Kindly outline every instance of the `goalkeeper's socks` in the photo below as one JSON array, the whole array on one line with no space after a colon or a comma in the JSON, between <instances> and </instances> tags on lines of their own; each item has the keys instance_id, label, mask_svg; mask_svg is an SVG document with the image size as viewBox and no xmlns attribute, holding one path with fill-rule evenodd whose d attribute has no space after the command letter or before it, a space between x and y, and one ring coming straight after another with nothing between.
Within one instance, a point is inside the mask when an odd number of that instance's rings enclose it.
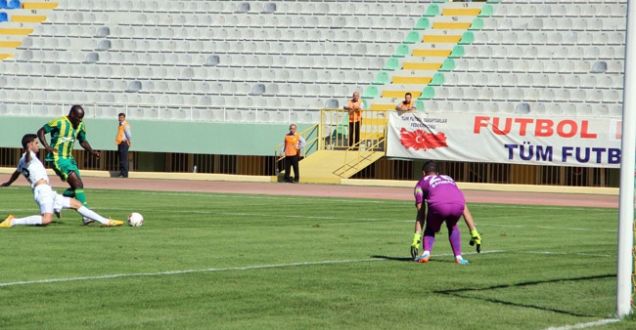
<instances>
[{"instance_id":1,"label":"goalkeeper's socks","mask_svg":"<svg viewBox=\"0 0 636 330\"><path fill-rule=\"evenodd\" d=\"M33 215L35 216L30 216L22 218L14 218L12 222L13 227L14 226L19 225L28 225L33 226L38 225L42 225L42 216L40 215Z\"/></svg>"},{"instance_id":2,"label":"goalkeeper's socks","mask_svg":"<svg viewBox=\"0 0 636 330\"><path fill-rule=\"evenodd\" d=\"M107 219L93 211L84 206L83 206L76 210L81 214L81 215L92 220L94 220L100 223L105 225L109 224L109 219Z\"/></svg>"}]
</instances>

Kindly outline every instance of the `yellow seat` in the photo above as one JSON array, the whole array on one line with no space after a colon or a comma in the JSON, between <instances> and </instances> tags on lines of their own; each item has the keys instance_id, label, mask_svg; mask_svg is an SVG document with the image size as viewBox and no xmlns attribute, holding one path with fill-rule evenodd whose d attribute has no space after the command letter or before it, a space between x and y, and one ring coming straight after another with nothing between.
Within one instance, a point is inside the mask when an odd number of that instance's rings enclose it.
<instances>
[{"instance_id":1,"label":"yellow seat","mask_svg":"<svg viewBox=\"0 0 636 330\"><path fill-rule=\"evenodd\" d=\"M434 43L458 43L461 39L461 35L424 35L423 40L423 42Z\"/></svg>"},{"instance_id":2,"label":"yellow seat","mask_svg":"<svg viewBox=\"0 0 636 330\"><path fill-rule=\"evenodd\" d=\"M432 26L433 29L443 29L448 30L457 29L464 30L469 29L472 23L468 22L434 22Z\"/></svg>"},{"instance_id":3,"label":"yellow seat","mask_svg":"<svg viewBox=\"0 0 636 330\"><path fill-rule=\"evenodd\" d=\"M54 9L58 7L58 3L56 2L23 2L22 4L22 8L25 9L30 9L34 10L41 9Z\"/></svg>"},{"instance_id":4,"label":"yellow seat","mask_svg":"<svg viewBox=\"0 0 636 330\"><path fill-rule=\"evenodd\" d=\"M478 8L446 8L442 10L442 15L445 16L478 16L482 10Z\"/></svg>"},{"instance_id":5,"label":"yellow seat","mask_svg":"<svg viewBox=\"0 0 636 330\"><path fill-rule=\"evenodd\" d=\"M379 126L383 127L386 126L388 120L385 118L363 118L362 126L363 124L365 127L374 126Z\"/></svg>"},{"instance_id":6,"label":"yellow seat","mask_svg":"<svg viewBox=\"0 0 636 330\"><path fill-rule=\"evenodd\" d=\"M452 51L451 49L414 49L412 53L412 56L421 57L447 57L451 55Z\"/></svg>"},{"instance_id":7,"label":"yellow seat","mask_svg":"<svg viewBox=\"0 0 636 330\"><path fill-rule=\"evenodd\" d=\"M442 63L438 63L416 62L407 62L403 64L403 69L408 70L438 70L442 67Z\"/></svg>"},{"instance_id":8,"label":"yellow seat","mask_svg":"<svg viewBox=\"0 0 636 330\"><path fill-rule=\"evenodd\" d=\"M360 137L361 140L378 140L384 138L384 132L361 132Z\"/></svg>"},{"instance_id":9,"label":"yellow seat","mask_svg":"<svg viewBox=\"0 0 636 330\"><path fill-rule=\"evenodd\" d=\"M25 36L30 34L34 32L32 28L0 28L0 35L18 35Z\"/></svg>"},{"instance_id":10,"label":"yellow seat","mask_svg":"<svg viewBox=\"0 0 636 330\"><path fill-rule=\"evenodd\" d=\"M13 56L12 54L2 53L0 53L0 60L4 60L12 58Z\"/></svg>"},{"instance_id":11,"label":"yellow seat","mask_svg":"<svg viewBox=\"0 0 636 330\"><path fill-rule=\"evenodd\" d=\"M425 77L405 76L394 76L392 79L392 83L399 84L427 84L431 82L433 78L429 77Z\"/></svg>"},{"instance_id":12,"label":"yellow seat","mask_svg":"<svg viewBox=\"0 0 636 330\"><path fill-rule=\"evenodd\" d=\"M409 92L411 93L413 98L417 98L421 95L421 91L412 91L392 90L384 90L382 93L382 97L385 98L403 98L405 94L405 93Z\"/></svg>"},{"instance_id":13,"label":"yellow seat","mask_svg":"<svg viewBox=\"0 0 636 330\"><path fill-rule=\"evenodd\" d=\"M372 103L369 109L371 111L386 111L395 110L396 104L386 104Z\"/></svg>"},{"instance_id":14,"label":"yellow seat","mask_svg":"<svg viewBox=\"0 0 636 330\"><path fill-rule=\"evenodd\" d=\"M11 22L16 23L41 23L45 21L46 20L46 16L42 15L14 15L12 16L11 17Z\"/></svg>"},{"instance_id":15,"label":"yellow seat","mask_svg":"<svg viewBox=\"0 0 636 330\"><path fill-rule=\"evenodd\" d=\"M19 47L22 43L21 41L0 41L0 48L15 48Z\"/></svg>"}]
</instances>

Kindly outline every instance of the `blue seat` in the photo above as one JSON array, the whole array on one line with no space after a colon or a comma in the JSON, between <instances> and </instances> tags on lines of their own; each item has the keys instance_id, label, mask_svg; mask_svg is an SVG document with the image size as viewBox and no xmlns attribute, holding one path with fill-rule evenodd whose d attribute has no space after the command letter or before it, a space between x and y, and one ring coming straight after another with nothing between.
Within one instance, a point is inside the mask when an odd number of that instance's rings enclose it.
<instances>
[{"instance_id":1,"label":"blue seat","mask_svg":"<svg viewBox=\"0 0 636 330\"><path fill-rule=\"evenodd\" d=\"M7 9L20 9L21 7L21 2L18 0L10 0L7 4Z\"/></svg>"},{"instance_id":2,"label":"blue seat","mask_svg":"<svg viewBox=\"0 0 636 330\"><path fill-rule=\"evenodd\" d=\"M8 16L6 12L0 12L0 22L7 22L8 20Z\"/></svg>"},{"instance_id":3,"label":"blue seat","mask_svg":"<svg viewBox=\"0 0 636 330\"><path fill-rule=\"evenodd\" d=\"M7 9L7 4L6 0L0 0L0 9Z\"/></svg>"}]
</instances>

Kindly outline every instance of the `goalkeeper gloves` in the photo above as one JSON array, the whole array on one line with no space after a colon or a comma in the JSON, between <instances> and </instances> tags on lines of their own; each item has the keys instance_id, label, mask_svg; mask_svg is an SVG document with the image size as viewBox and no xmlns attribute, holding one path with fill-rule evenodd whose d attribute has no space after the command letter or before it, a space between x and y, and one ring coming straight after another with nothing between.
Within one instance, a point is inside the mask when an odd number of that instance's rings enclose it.
<instances>
[{"instance_id":1,"label":"goalkeeper gloves","mask_svg":"<svg viewBox=\"0 0 636 330\"><path fill-rule=\"evenodd\" d=\"M474 229L470 231L471 237L471 239L469 243L472 246L476 246L476 250L479 254L481 250L481 237L477 229Z\"/></svg>"},{"instance_id":2,"label":"goalkeeper gloves","mask_svg":"<svg viewBox=\"0 0 636 330\"><path fill-rule=\"evenodd\" d=\"M414 233L413 239L412 242L410 249L411 255L414 260L418 255L419 253L419 248L421 245L421 233Z\"/></svg>"}]
</instances>

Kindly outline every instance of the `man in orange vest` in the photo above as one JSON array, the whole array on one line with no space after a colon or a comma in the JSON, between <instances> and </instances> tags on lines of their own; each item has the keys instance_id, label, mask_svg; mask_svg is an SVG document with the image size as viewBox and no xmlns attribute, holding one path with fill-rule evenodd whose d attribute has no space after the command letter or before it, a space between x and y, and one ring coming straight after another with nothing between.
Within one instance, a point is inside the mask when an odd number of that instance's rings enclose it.
<instances>
[{"instance_id":1,"label":"man in orange vest","mask_svg":"<svg viewBox=\"0 0 636 330\"><path fill-rule=\"evenodd\" d=\"M123 113L118 113L118 129L116 139L116 143L118 147L119 165L120 173L119 177L126 178L128 177L128 151L131 144L131 133L130 126L126 120L126 115Z\"/></svg>"},{"instance_id":2,"label":"man in orange vest","mask_svg":"<svg viewBox=\"0 0 636 330\"><path fill-rule=\"evenodd\" d=\"M405 93L405 97L404 101L403 101L396 106L396 110L400 115L407 112L412 112L416 110L415 104L414 103L412 99L412 95L410 92L406 92L408 93Z\"/></svg>"},{"instance_id":3,"label":"man in orange vest","mask_svg":"<svg viewBox=\"0 0 636 330\"><path fill-rule=\"evenodd\" d=\"M283 148L284 157L285 161L285 171L284 178L286 182L299 182L299 167L298 163L301 156L301 152L305 145L305 140L297 131L297 125L292 123L289 127L289 132L285 136ZM291 179L290 174L291 166L294 170L294 180Z\"/></svg>"},{"instance_id":4,"label":"man in orange vest","mask_svg":"<svg viewBox=\"0 0 636 330\"><path fill-rule=\"evenodd\" d=\"M363 108L363 104L360 98L360 94L356 91L348 102L348 104L343 108L348 111L349 115L349 147L353 147L359 143L360 136L361 114Z\"/></svg>"}]
</instances>

